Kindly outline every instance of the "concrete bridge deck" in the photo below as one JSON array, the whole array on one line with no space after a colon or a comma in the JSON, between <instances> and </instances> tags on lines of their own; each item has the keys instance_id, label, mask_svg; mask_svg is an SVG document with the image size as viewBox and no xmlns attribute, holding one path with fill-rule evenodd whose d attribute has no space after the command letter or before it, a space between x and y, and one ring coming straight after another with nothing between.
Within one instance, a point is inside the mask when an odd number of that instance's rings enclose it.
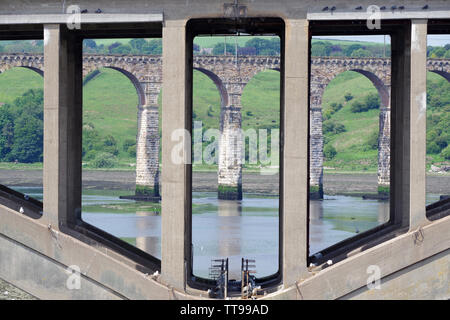
<instances>
[{"instance_id":1,"label":"concrete bridge deck","mask_svg":"<svg viewBox=\"0 0 450 320\"><path fill-rule=\"evenodd\" d=\"M370 5L386 6L382 0L362 1L358 8L350 1L333 1L334 11L328 1L268 1L227 3L203 0L181 4L176 1L154 1L112 2L105 0L79 0L78 5L92 13L100 7L104 14L88 14L80 20L81 29L69 30L67 18L77 18L65 13L70 2L49 1L43 5L41 1L5 0L0 5L0 39L44 38L44 90L44 199L40 218L40 203L30 203L19 194L3 189L0 205L0 277L39 298L94 299L198 299L207 297L206 286L191 277L191 167L188 161L176 162L170 158L179 141L173 141L172 134L177 129L191 130L192 108L192 38L198 34L234 34L238 31L253 34L275 34L280 36L282 45L281 66L281 137L279 274L260 282L266 292L265 299L308 299L415 298L448 299L450 295L449 279L450 251L450 218L446 212L435 219L428 215L425 203L426 108L427 34L450 34L448 1L429 0L426 7L416 1L402 1L403 8L380 11L381 29L368 29L366 20L372 16L364 10ZM390 119L391 123L390 174L391 211L389 223L323 251L323 256L315 260L309 256L308 243L309 158L310 80L309 46L311 35L390 34L391 41ZM160 261L81 221L81 152L83 60L81 39L97 37L137 37L163 36L162 73L164 77L162 124L162 232ZM79 267L82 285L76 290L66 269ZM380 289L368 289L371 276L382 279ZM187 143L182 149L182 156L188 159L189 149ZM238 103L238 95L230 95L230 106ZM231 90L239 89L234 81ZM309 268L311 261L317 266Z\"/></svg>"}]
</instances>

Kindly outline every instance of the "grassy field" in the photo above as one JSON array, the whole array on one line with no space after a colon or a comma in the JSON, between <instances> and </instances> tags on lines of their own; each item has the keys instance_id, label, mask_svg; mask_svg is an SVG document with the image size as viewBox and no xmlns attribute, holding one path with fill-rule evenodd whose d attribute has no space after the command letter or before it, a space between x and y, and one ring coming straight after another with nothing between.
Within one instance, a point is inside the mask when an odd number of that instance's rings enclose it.
<instances>
[{"instance_id":1,"label":"grassy field","mask_svg":"<svg viewBox=\"0 0 450 320\"><path fill-rule=\"evenodd\" d=\"M377 150L367 150L366 143L371 133L378 130L378 109L360 113L352 113L349 106L355 101L362 101L366 95L378 92L367 78L355 72L345 72L331 81L324 93L323 102L324 109L328 109L331 103L341 103L345 106L333 115L331 119L345 126L346 132L328 137L329 141L337 150L337 155L333 160L325 162L325 166L343 171L375 172L377 165ZM111 69L101 69L101 73L85 85L83 93L84 122L91 122L102 135L111 134L117 140L120 152L118 156L118 167L122 169L134 170L135 159L122 149L123 142L127 139L135 139L137 132L137 108L138 98L134 87L128 79L119 72ZM280 113L280 74L276 71L266 71L258 74L248 84L244 90L242 98L243 112L242 110L243 129L279 127ZM205 128L219 128L220 106L220 96L213 82L205 74L194 70L194 112L196 121L202 121ZM9 103L29 89L43 88L43 78L33 71L22 68L15 68L0 75L0 102ZM444 81L436 74L428 73L428 81ZM439 162L445 160L436 155L428 157L430 161ZM215 170L215 166L193 166L197 169ZM20 164L21 168L41 168L41 164L34 164L29 166ZM0 168L17 168L17 165L1 163ZM353 95L353 99L346 103L344 96L348 92Z\"/></svg>"}]
</instances>

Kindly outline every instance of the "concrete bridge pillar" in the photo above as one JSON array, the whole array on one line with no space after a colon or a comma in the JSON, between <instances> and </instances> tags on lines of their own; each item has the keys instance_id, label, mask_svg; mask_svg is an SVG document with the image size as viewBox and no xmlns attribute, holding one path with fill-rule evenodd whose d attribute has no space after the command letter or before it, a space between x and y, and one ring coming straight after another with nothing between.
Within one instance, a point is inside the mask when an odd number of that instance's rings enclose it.
<instances>
[{"instance_id":1,"label":"concrete bridge pillar","mask_svg":"<svg viewBox=\"0 0 450 320\"><path fill-rule=\"evenodd\" d=\"M395 223L404 226L409 226L410 230L416 231L421 227L429 223L426 217L426 203L425 199L426 191L426 91L427 53L427 20L413 19L396 31L392 36L392 86L391 90L392 120L392 143L393 151L391 155L392 159L391 193L394 201L391 202L391 214Z\"/></svg>"},{"instance_id":2,"label":"concrete bridge pillar","mask_svg":"<svg viewBox=\"0 0 450 320\"><path fill-rule=\"evenodd\" d=\"M179 20L166 20L163 27L163 70L164 80L162 96L163 105L162 112L162 160L164 167L162 171L161 256L161 276L164 283L180 290L184 290L187 278L191 273L191 241L192 237L191 218L191 140L188 133L192 125L191 106L192 64L192 36L187 33L186 22ZM185 132L181 137L176 133ZM182 143L180 148L180 138Z\"/></svg>"},{"instance_id":3,"label":"concrete bridge pillar","mask_svg":"<svg viewBox=\"0 0 450 320\"><path fill-rule=\"evenodd\" d=\"M229 105L221 108L220 121L219 155L218 176L218 198L224 200L242 200L242 181L243 147L241 101L242 92L244 85L240 83L226 83L229 94Z\"/></svg>"},{"instance_id":4,"label":"concrete bridge pillar","mask_svg":"<svg viewBox=\"0 0 450 320\"><path fill-rule=\"evenodd\" d=\"M147 83L143 85L146 93L146 104L138 107L138 129L136 149L136 196L142 196L147 197L156 201L160 199L159 184L159 149L160 145L159 126L159 119L158 100L159 88Z\"/></svg>"},{"instance_id":5,"label":"concrete bridge pillar","mask_svg":"<svg viewBox=\"0 0 450 320\"><path fill-rule=\"evenodd\" d=\"M305 18L285 21L285 32L281 46L285 54L285 63L282 72L282 82L284 89L282 100L284 104L284 133L281 145L281 150L283 165L281 170L282 178L280 205L283 209L283 214L280 220L281 227L280 242L280 268L285 288L308 276L307 264L308 248L308 167L308 145L309 85L309 23Z\"/></svg>"},{"instance_id":6,"label":"concrete bridge pillar","mask_svg":"<svg viewBox=\"0 0 450 320\"><path fill-rule=\"evenodd\" d=\"M43 192L43 218L53 229L58 229L62 226L73 225L81 218L81 192L82 180L81 170L82 146L82 43L73 31L68 30L65 25L53 24L44 25L44 58L46 62L44 66L44 143Z\"/></svg>"}]
</instances>

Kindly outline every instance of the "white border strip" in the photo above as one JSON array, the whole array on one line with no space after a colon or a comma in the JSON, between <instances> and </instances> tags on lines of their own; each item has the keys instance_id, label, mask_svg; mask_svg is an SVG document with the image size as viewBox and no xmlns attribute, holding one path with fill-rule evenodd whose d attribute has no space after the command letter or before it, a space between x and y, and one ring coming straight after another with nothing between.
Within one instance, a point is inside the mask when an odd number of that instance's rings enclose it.
<instances>
[{"instance_id":1,"label":"white border strip","mask_svg":"<svg viewBox=\"0 0 450 320\"><path fill-rule=\"evenodd\" d=\"M143 14L109 14L105 13L95 14L87 14L80 14L81 19L80 23L125 23L148 22L163 22L163 13ZM33 15L0 15L0 25L5 24L65 24L72 15L73 14L35 14Z\"/></svg>"},{"instance_id":2,"label":"white border strip","mask_svg":"<svg viewBox=\"0 0 450 320\"><path fill-rule=\"evenodd\" d=\"M417 11L412 11L400 10L392 11L388 10L379 12L380 18L381 20L406 19L450 19L450 8L447 10L435 10L431 11L427 10ZM307 12L307 20L361 20L374 19L371 13L366 12L364 8L360 11L348 12L349 11L343 12Z\"/></svg>"}]
</instances>

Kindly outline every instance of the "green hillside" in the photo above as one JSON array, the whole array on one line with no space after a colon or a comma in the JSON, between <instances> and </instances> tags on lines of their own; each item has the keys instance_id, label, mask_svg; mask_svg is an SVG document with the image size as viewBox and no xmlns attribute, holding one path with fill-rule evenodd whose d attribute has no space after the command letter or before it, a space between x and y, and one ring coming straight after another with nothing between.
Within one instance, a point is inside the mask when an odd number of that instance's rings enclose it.
<instances>
[{"instance_id":1,"label":"green hillside","mask_svg":"<svg viewBox=\"0 0 450 320\"><path fill-rule=\"evenodd\" d=\"M325 133L325 143L334 147L337 152L335 158L325 160L325 166L340 170L375 171L377 164L377 151L367 147L371 137L378 129L378 110L355 113L351 112L351 105L356 102L363 102L368 95L378 93L370 81L360 74L353 72L345 72L337 77L328 85L323 98L324 113L332 107L333 103L342 104L342 108L333 114L329 120L341 125L346 129L343 133ZM137 130L137 108L138 98L134 87L126 77L117 71L110 69L101 69L101 73L85 85L83 92L84 114L84 122L94 127L102 137L112 135L117 142L118 155L115 167L131 169L136 159L122 147L127 140L135 141ZM270 128L279 127L279 94L280 74L275 71L266 71L255 76L244 90L242 100L243 108L242 115L244 128ZM196 121L202 121L205 128L219 128L220 104L220 96L213 82L204 74L194 71L194 116ZM38 89L43 87L42 78L33 71L22 68L15 68L0 75L0 102L9 103L29 89ZM442 108L450 104L447 98L450 85L442 78L435 74L428 74L428 84L431 94L430 99L446 101L442 107L428 110L429 114L437 115L442 118L449 113ZM441 162L445 160L439 152L428 156L430 162ZM440 128L437 137L431 137L439 143L438 139L449 139ZM345 95L351 92L352 99L347 101Z\"/></svg>"}]
</instances>

